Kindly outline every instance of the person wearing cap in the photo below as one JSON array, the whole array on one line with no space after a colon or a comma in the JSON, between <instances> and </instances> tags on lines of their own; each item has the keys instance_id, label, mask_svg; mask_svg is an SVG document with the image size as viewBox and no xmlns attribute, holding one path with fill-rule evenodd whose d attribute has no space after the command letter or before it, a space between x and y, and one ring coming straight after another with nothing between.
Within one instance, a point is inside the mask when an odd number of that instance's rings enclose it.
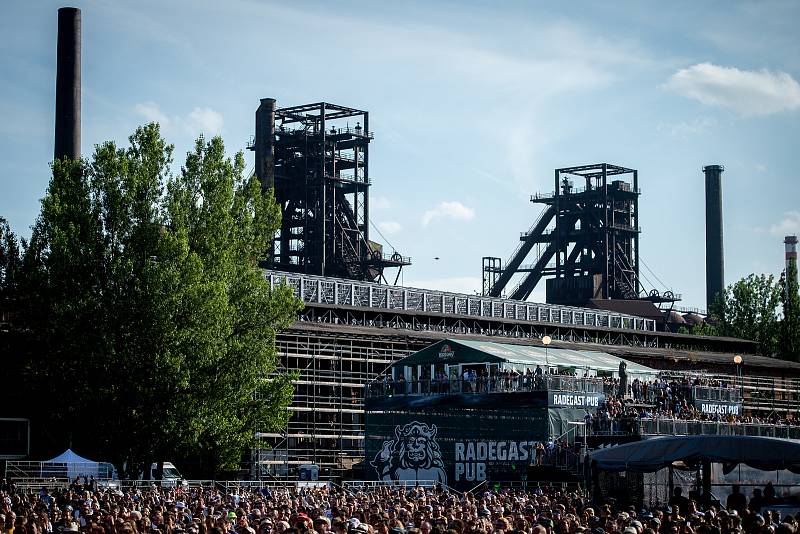
<instances>
[{"instance_id":1,"label":"person wearing cap","mask_svg":"<svg viewBox=\"0 0 800 534\"><path fill-rule=\"evenodd\" d=\"M273 524L272 520L268 518L265 518L260 521L258 528L258 534L270 534L273 528Z\"/></svg>"}]
</instances>

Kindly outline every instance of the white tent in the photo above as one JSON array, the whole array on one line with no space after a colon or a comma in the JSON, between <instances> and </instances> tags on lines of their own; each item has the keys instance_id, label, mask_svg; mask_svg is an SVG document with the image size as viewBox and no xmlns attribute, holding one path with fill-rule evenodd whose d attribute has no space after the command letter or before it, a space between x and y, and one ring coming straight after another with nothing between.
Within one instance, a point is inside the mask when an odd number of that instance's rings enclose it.
<instances>
[{"instance_id":1,"label":"white tent","mask_svg":"<svg viewBox=\"0 0 800 534\"><path fill-rule=\"evenodd\" d=\"M113 478L113 466L108 463L94 461L80 456L68 448L65 452L49 460L42 462L41 468L43 477L50 477L61 478L66 477L71 480L77 477L93 477L96 479L108 479Z\"/></svg>"}]
</instances>

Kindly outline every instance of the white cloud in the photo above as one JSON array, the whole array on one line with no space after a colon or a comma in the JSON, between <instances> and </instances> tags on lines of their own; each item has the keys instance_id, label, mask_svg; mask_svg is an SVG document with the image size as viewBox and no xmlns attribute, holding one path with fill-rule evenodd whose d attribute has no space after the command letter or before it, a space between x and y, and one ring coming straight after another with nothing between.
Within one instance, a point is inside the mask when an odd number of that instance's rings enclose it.
<instances>
[{"instance_id":1,"label":"white cloud","mask_svg":"<svg viewBox=\"0 0 800 534\"><path fill-rule=\"evenodd\" d=\"M785 111L800 109L800 84L787 73L778 71L774 72L765 69L754 71L743 70L733 67L725 67L707 63L701 63L678 71L669 78L664 87L682 96L696 100L706 105L731 109L742 115L765 115Z\"/></svg>"},{"instance_id":2,"label":"white cloud","mask_svg":"<svg viewBox=\"0 0 800 534\"><path fill-rule=\"evenodd\" d=\"M785 213L782 220L770 226L769 233L775 236L782 237L789 235L796 235L800 234L800 211L790 211Z\"/></svg>"},{"instance_id":3,"label":"white cloud","mask_svg":"<svg viewBox=\"0 0 800 534\"><path fill-rule=\"evenodd\" d=\"M422 289L433 289L439 291L449 292L473 295L482 290L482 280L477 277L452 277L436 279L418 280L405 282L403 286Z\"/></svg>"},{"instance_id":4,"label":"white cloud","mask_svg":"<svg viewBox=\"0 0 800 534\"><path fill-rule=\"evenodd\" d=\"M143 117L148 122L159 122L162 127L167 128L171 121L169 117L161 111L159 106L153 102L138 103L134 109L135 113Z\"/></svg>"},{"instance_id":5,"label":"white cloud","mask_svg":"<svg viewBox=\"0 0 800 534\"><path fill-rule=\"evenodd\" d=\"M474 218L475 214L474 210L464 205L458 201L442 201L434 208L425 212L422 217L422 225L426 226L435 219L440 218L449 218L455 220L470 220Z\"/></svg>"},{"instance_id":6,"label":"white cloud","mask_svg":"<svg viewBox=\"0 0 800 534\"><path fill-rule=\"evenodd\" d=\"M393 221L386 221L378 223L378 227L381 232L387 234L396 234L402 231L402 226L400 223Z\"/></svg>"},{"instance_id":7,"label":"white cloud","mask_svg":"<svg viewBox=\"0 0 800 534\"><path fill-rule=\"evenodd\" d=\"M223 118L221 114L208 107L201 108L196 106L188 115L186 122L186 127L193 134L202 133L207 136L212 137L221 133L223 125Z\"/></svg>"},{"instance_id":8,"label":"white cloud","mask_svg":"<svg viewBox=\"0 0 800 534\"><path fill-rule=\"evenodd\" d=\"M178 115L170 116L163 112L155 102L151 101L137 104L134 108L134 112L149 122L158 122L161 126L163 131L173 133L179 132L194 137L203 134L207 137L212 137L221 133L223 126L223 116L218 112L208 107L196 107L184 117Z\"/></svg>"},{"instance_id":9,"label":"white cloud","mask_svg":"<svg viewBox=\"0 0 800 534\"><path fill-rule=\"evenodd\" d=\"M685 140L697 136L702 135L717 125L717 120L707 117L699 117L689 121L681 121L674 123L661 123L657 125L657 130L667 132L670 136Z\"/></svg>"}]
</instances>

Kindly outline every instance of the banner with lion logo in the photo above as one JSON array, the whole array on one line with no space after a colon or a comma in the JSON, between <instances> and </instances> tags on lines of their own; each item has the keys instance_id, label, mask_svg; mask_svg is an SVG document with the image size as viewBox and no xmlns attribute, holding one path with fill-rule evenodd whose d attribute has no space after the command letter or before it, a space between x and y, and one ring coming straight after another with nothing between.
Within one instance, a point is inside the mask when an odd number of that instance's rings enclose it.
<instances>
[{"instance_id":1,"label":"banner with lion logo","mask_svg":"<svg viewBox=\"0 0 800 534\"><path fill-rule=\"evenodd\" d=\"M440 449L436 439L437 429L435 424L429 425L414 421L403 426L397 425L394 431L396 439L384 441L381 448L369 464L375 468L379 479L384 481L405 480L432 481L446 485L447 479Z\"/></svg>"}]
</instances>

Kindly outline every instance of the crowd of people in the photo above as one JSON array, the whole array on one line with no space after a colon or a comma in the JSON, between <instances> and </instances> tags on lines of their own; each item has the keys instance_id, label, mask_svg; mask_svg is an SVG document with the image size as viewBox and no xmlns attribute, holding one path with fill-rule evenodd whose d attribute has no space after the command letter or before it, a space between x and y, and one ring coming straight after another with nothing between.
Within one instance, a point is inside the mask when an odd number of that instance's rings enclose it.
<instances>
[{"instance_id":1,"label":"crowd of people","mask_svg":"<svg viewBox=\"0 0 800 534\"><path fill-rule=\"evenodd\" d=\"M697 377L660 377L648 380L637 378L625 385L625 392L621 392L620 378L610 377L592 377L586 372L562 370L559 374L538 365L534 369L528 368L522 371L511 368L488 371L479 365L471 368L464 368L461 374L438 371L431 377L425 369L419 378L408 381L402 374L394 379L390 373L384 374L372 384L372 393L381 395L388 394L487 393L498 391L529 391L553 389L571 390L570 386L578 391L590 391L612 396L626 397L637 403L655 405L659 410L680 413L682 406L692 399L694 388L698 386L715 391L718 398L712 400L737 401L738 389L720 380Z\"/></svg>"},{"instance_id":2,"label":"crowd of people","mask_svg":"<svg viewBox=\"0 0 800 534\"><path fill-rule=\"evenodd\" d=\"M351 492L336 486L226 491L200 488L105 490L74 484L67 490L23 492L6 485L1 493L0 521L4 534L51 534L78 532L87 534L517 534L792 534L800 531L797 519L768 508L769 500L759 492L749 500L736 490L725 506L718 505L701 508L696 501L683 496L679 488L665 506L641 509L633 506L618 506L611 500L595 503L584 492L552 488L518 489L493 489L461 494L444 488L382 486L366 491Z\"/></svg>"},{"instance_id":3,"label":"crowd of people","mask_svg":"<svg viewBox=\"0 0 800 534\"><path fill-rule=\"evenodd\" d=\"M415 380L406 380L403 374L394 379L390 373L384 374L371 384L371 393L376 395L399 394L483 393L500 392L531 391L553 389L569 389L594 390L601 394L605 386L610 383L598 378L567 372L554 373L539 365L522 371L511 368L488 371L481 364L471 368L465 368L461 374L453 373L449 375L443 370L436 371L433 376L428 376L427 370L422 370L422 376Z\"/></svg>"},{"instance_id":4,"label":"crowd of people","mask_svg":"<svg viewBox=\"0 0 800 534\"><path fill-rule=\"evenodd\" d=\"M604 395L604 401L599 408L586 410L585 420L594 433L635 433L641 420L764 424L799 426L800 418L788 418L775 411L767 419L728 412L705 413L697 407L695 396L700 392L709 398L705 400L734 404L741 401L739 391L734 385L717 378L680 376L670 377L662 376L648 380L637 378L622 385L619 378L607 377L600 378L577 374L548 374L545 369L538 365L534 370L528 369L523 372L508 369L489 374L483 369L465 369L462 375L449 375L440 371L431 378L424 376L419 380L407 381L401 376L396 380L387 374L371 385L370 394L377 395L464 393L484 393L547 390L596 392Z\"/></svg>"}]
</instances>

